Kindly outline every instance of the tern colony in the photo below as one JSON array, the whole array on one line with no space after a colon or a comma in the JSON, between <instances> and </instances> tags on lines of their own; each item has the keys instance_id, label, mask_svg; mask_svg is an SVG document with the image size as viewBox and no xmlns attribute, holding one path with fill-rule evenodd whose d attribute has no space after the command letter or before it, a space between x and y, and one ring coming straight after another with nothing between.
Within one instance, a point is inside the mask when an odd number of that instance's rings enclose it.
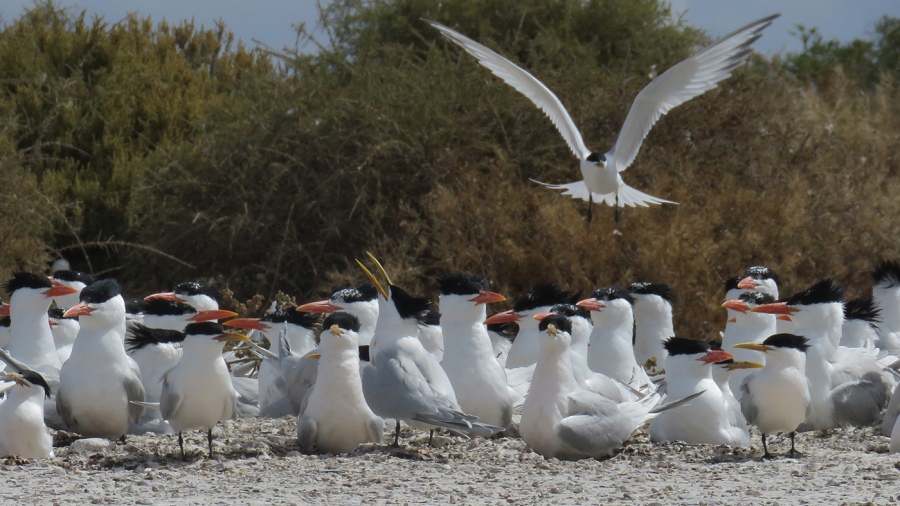
<instances>
[{"instance_id":1,"label":"tern colony","mask_svg":"<svg viewBox=\"0 0 900 506\"><path fill-rule=\"evenodd\" d=\"M487 290L483 278L457 274L439 278L439 307L394 285L373 256L381 280L360 263L369 283L336 291L329 300L274 310L262 318L233 318L236 313L218 309L217 290L190 282L127 304L115 279L94 280L87 274L61 270L49 277L17 272L5 287L10 301L0 308L9 318L0 328L5 394L0 405L0 454L42 459L54 453L47 426L95 438L124 439L128 433L176 434L184 459L184 431L205 430L210 454L214 453L212 428L223 419L256 416L296 416L298 443L305 451L346 452L363 443L382 442L386 426L394 426L394 444L399 444L402 423L419 430L444 430L467 437L518 436L544 457L575 459L613 455L637 429L648 423L651 440L750 446L750 425L760 430L764 458L770 456L766 436L782 432L791 435L790 455L797 455L793 435L798 431L883 423L885 435L892 435L892 451L900 451L899 398L894 394L893 365L900 354L900 266L884 261L874 272L873 298L845 301L841 287L826 279L788 298L778 299L778 278L766 267L752 267L726 284L727 321L721 339L710 342L675 337L672 322L672 290L662 283L634 283L628 287L602 287L583 300L553 285L541 285L518 299L512 309L487 317L486 305L506 298ZM653 125L669 110L715 87L748 58L753 44L776 15L748 24L661 74L636 96L613 147L604 153L590 151L560 100L534 76L488 48L439 23L427 22L544 111L580 162L582 181L548 187L588 202L589 220L593 202L618 207L673 203L630 187L621 179Z\"/></svg>"},{"instance_id":2,"label":"tern colony","mask_svg":"<svg viewBox=\"0 0 900 506\"><path fill-rule=\"evenodd\" d=\"M393 428L394 445L400 444L401 422L414 430L442 430L465 437L520 436L532 450L548 458L573 459L613 456L637 430L647 425L651 440L751 447L750 426L758 427L765 459L771 457L766 436L783 433L791 437L790 457L799 455L794 443L795 432L882 423L893 452L900 451L900 395L893 395L900 345L900 264L884 260L873 270L872 296L845 302L843 289L828 278L786 298L778 298L778 277L770 268L753 267L725 283L724 331L711 342L672 335L672 291L666 284L637 282L625 287L601 287L582 299L554 285L540 285L517 299L510 310L488 315L486 305L506 300L478 276L447 274L437 278L438 306L393 284L385 269L370 255L371 270L359 262L368 283L336 291L326 300L272 310L262 318L233 318L237 313L218 309L219 291L192 281L126 304L115 279L94 280L82 273L58 270L50 277L18 272L5 285L10 300L0 310L9 317L0 334L0 359L6 366L0 414L0 454L42 459L54 455L48 428L115 440L147 432L176 435L185 459L184 431L205 430L210 456L214 451L212 428L220 421L242 417L296 417L298 445L308 452L345 453L363 443L383 443L386 428ZM70 308L58 307L65 296L80 297Z\"/></svg>"}]
</instances>

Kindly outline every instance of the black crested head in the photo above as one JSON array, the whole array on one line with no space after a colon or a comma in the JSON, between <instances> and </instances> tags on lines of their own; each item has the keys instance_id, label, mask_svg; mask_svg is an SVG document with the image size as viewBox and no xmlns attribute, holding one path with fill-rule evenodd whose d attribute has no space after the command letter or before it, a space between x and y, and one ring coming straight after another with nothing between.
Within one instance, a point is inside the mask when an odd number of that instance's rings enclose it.
<instances>
[{"instance_id":1,"label":"black crested head","mask_svg":"<svg viewBox=\"0 0 900 506\"><path fill-rule=\"evenodd\" d=\"M672 337L663 342L664 347L669 355L684 355L705 354L710 350L710 346L707 342L699 340L680 337Z\"/></svg>"},{"instance_id":2,"label":"black crested head","mask_svg":"<svg viewBox=\"0 0 900 506\"><path fill-rule=\"evenodd\" d=\"M871 295L867 295L850 300L844 306L844 313L845 319L852 320L863 320L873 324L881 322L881 312Z\"/></svg>"},{"instance_id":3,"label":"black crested head","mask_svg":"<svg viewBox=\"0 0 900 506\"><path fill-rule=\"evenodd\" d=\"M190 282L184 282L179 284L174 288L173 292L178 295L194 296L199 295L205 295L210 297L218 302L220 301L221 295L220 291L216 288L192 281Z\"/></svg>"},{"instance_id":4,"label":"black crested head","mask_svg":"<svg viewBox=\"0 0 900 506\"><path fill-rule=\"evenodd\" d=\"M225 327L216 322L203 322L201 323L192 323L186 326L184 332L185 336L186 335L217 336L225 333Z\"/></svg>"},{"instance_id":5,"label":"black crested head","mask_svg":"<svg viewBox=\"0 0 900 506\"><path fill-rule=\"evenodd\" d=\"M760 292L753 291L749 291L741 294L738 299L746 303L751 303L756 305L760 305L767 304L775 302L774 296Z\"/></svg>"},{"instance_id":6,"label":"black crested head","mask_svg":"<svg viewBox=\"0 0 900 506\"><path fill-rule=\"evenodd\" d=\"M139 323L135 323L129 326L125 340L126 350L131 351L142 349L148 346L164 343L184 342L185 334L181 331L166 329L159 329L151 328Z\"/></svg>"},{"instance_id":7,"label":"black crested head","mask_svg":"<svg viewBox=\"0 0 900 506\"><path fill-rule=\"evenodd\" d=\"M365 362L370 362L370 350L369 345L362 345L358 347L359 359Z\"/></svg>"},{"instance_id":8,"label":"black crested head","mask_svg":"<svg viewBox=\"0 0 900 506\"><path fill-rule=\"evenodd\" d=\"M45 397L50 398L51 394L51 390L49 386L43 377L37 372L33 370L25 370L20 373L24 379L33 385L44 388Z\"/></svg>"},{"instance_id":9,"label":"black crested head","mask_svg":"<svg viewBox=\"0 0 900 506\"><path fill-rule=\"evenodd\" d=\"M286 322L306 328L306 329L315 330L321 322L321 314L317 313L298 312L294 306L290 306L264 316L259 320L265 322L270 322L274 324L282 324Z\"/></svg>"},{"instance_id":10,"label":"black crested head","mask_svg":"<svg viewBox=\"0 0 900 506\"><path fill-rule=\"evenodd\" d=\"M573 303L577 302L575 294L568 292L553 284L543 284L535 287L532 291L518 299L513 308L515 312L519 313L535 309L539 307L547 307L562 303Z\"/></svg>"},{"instance_id":11,"label":"black crested head","mask_svg":"<svg viewBox=\"0 0 900 506\"><path fill-rule=\"evenodd\" d=\"M57 281L80 282L84 283L86 285L92 284L95 280L93 276L85 272L69 270L60 270L53 272L52 277Z\"/></svg>"},{"instance_id":12,"label":"black crested head","mask_svg":"<svg viewBox=\"0 0 900 506\"><path fill-rule=\"evenodd\" d=\"M642 282L636 282L629 285L628 289L632 294L649 295L656 295L667 301L671 304L674 300L675 296L674 292L670 286L664 283Z\"/></svg>"},{"instance_id":13,"label":"black crested head","mask_svg":"<svg viewBox=\"0 0 900 506\"><path fill-rule=\"evenodd\" d=\"M708 340L709 349L712 350L722 350L723 340L719 338L709 341Z\"/></svg>"},{"instance_id":14,"label":"black crested head","mask_svg":"<svg viewBox=\"0 0 900 506\"><path fill-rule=\"evenodd\" d=\"M131 314L137 314L141 313L144 307L144 300L133 299L131 300L125 300L125 307L126 313Z\"/></svg>"},{"instance_id":15,"label":"black crested head","mask_svg":"<svg viewBox=\"0 0 900 506\"><path fill-rule=\"evenodd\" d=\"M591 152L587 157L586 160L592 162L597 163L606 162L606 158L604 154L595 152Z\"/></svg>"},{"instance_id":16,"label":"black crested head","mask_svg":"<svg viewBox=\"0 0 900 506\"><path fill-rule=\"evenodd\" d=\"M572 304L556 304L550 310L549 312L571 318L577 316L585 319L590 320L590 311L583 307Z\"/></svg>"},{"instance_id":17,"label":"black crested head","mask_svg":"<svg viewBox=\"0 0 900 506\"><path fill-rule=\"evenodd\" d=\"M807 305L826 303L834 303L841 302L845 293L842 288L830 279L826 279L817 283L809 288L794 295L788 298L786 302L788 306Z\"/></svg>"},{"instance_id":18,"label":"black crested head","mask_svg":"<svg viewBox=\"0 0 900 506\"><path fill-rule=\"evenodd\" d=\"M773 279L776 283L780 283L778 276L772 270L767 267L763 266L754 266L747 269L744 274L744 277L749 277L755 280Z\"/></svg>"},{"instance_id":19,"label":"black crested head","mask_svg":"<svg viewBox=\"0 0 900 506\"><path fill-rule=\"evenodd\" d=\"M779 333L768 337L763 342L764 345L778 348L793 348L805 352L810 346L806 337L788 333Z\"/></svg>"},{"instance_id":20,"label":"black crested head","mask_svg":"<svg viewBox=\"0 0 900 506\"><path fill-rule=\"evenodd\" d=\"M335 291L330 298L331 302L342 303L346 303L363 302L375 300L379 293L373 284L365 283L355 287L344 288Z\"/></svg>"},{"instance_id":21,"label":"black crested head","mask_svg":"<svg viewBox=\"0 0 900 506\"><path fill-rule=\"evenodd\" d=\"M592 292L592 297L599 301L609 301L619 299L623 299L632 305L635 303L635 299L627 289L621 287L614 286L610 287L604 287L596 289Z\"/></svg>"},{"instance_id":22,"label":"black crested head","mask_svg":"<svg viewBox=\"0 0 900 506\"><path fill-rule=\"evenodd\" d=\"M393 301L395 307L400 315L402 319L416 318L421 314L432 309L432 304L430 300L426 298L422 298L413 296L397 286L390 285L390 296Z\"/></svg>"},{"instance_id":23,"label":"black crested head","mask_svg":"<svg viewBox=\"0 0 900 506\"><path fill-rule=\"evenodd\" d=\"M6 285L6 292L11 295L17 290L24 288L41 289L51 288L52 283L48 277L26 272L16 272Z\"/></svg>"},{"instance_id":24,"label":"black crested head","mask_svg":"<svg viewBox=\"0 0 900 506\"><path fill-rule=\"evenodd\" d=\"M99 304L107 301L121 294L121 288L116 280L111 278L97 281L86 287L81 291L79 299L82 302L90 304Z\"/></svg>"},{"instance_id":25,"label":"black crested head","mask_svg":"<svg viewBox=\"0 0 900 506\"><path fill-rule=\"evenodd\" d=\"M738 285L742 278L744 277L740 276L735 276L726 280L725 285L725 291L726 293L732 290L738 289Z\"/></svg>"},{"instance_id":26,"label":"black crested head","mask_svg":"<svg viewBox=\"0 0 900 506\"><path fill-rule=\"evenodd\" d=\"M441 313L438 311L433 309L429 309L419 313L415 317L418 322L423 325L430 326L440 326Z\"/></svg>"},{"instance_id":27,"label":"black crested head","mask_svg":"<svg viewBox=\"0 0 900 506\"><path fill-rule=\"evenodd\" d=\"M483 290L486 283L483 277L476 275L466 275L458 273L441 275L437 280L440 293L444 295L477 295Z\"/></svg>"},{"instance_id":28,"label":"black crested head","mask_svg":"<svg viewBox=\"0 0 900 506\"><path fill-rule=\"evenodd\" d=\"M196 309L189 305L184 303L155 298L148 301L138 301L134 309L139 310L135 314L139 313L147 315L162 316L171 316L191 314L195 313Z\"/></svg>"},{"instance_id":29,"label":"black crested head","mask_svg":"<svg viewBox=\"0 0 900 506\"><path fill-rule=\"evenodd\" d=\"M871 274L875 285L884 288L891 288L900 286L900 265L898 262L889 260L882 260Z\"/></svg>"},{"instance_id":30,"label":"black crested head","mask_svg":"<svg viewBox=\"0 0 900 506\"><path fill-rule=\"evenodd\" d=\"M539 331L543 332L547 330L549 325L552 324L560 331L571 333L571 322L567 317L555 314L546 317L541 320L538 327Z\"/></svg>"},{"instance_id":31,"label":"black crested head","mask_svg":"<svg viewBox=\"0 0 900 506\"><path fill-rule=\"evenodd\" d=\"M323 329L329 329L332 325L336 325L341 329L346 330L350 330L358 333L360 329L360 322L356 317L348 313L339 311L331 314L327 317L325 319L323 323Z\"/></svg>"}]
</instances>

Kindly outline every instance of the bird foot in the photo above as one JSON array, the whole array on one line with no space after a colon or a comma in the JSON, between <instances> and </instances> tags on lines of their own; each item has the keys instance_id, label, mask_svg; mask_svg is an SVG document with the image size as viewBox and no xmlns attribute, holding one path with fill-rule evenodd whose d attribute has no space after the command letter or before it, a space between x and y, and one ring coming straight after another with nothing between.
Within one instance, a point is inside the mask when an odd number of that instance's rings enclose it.
<instances>
[{"instance_id":1,"label":"bird foot","mask_svg":"<svg viewBox=\"0 0 900 506\"><path fill-rule=\"evenodd\" d=\"M766 452L761 458L761 460L771 460L775 458L775 455L772 454L768 452Z\"/></svg>"},{"instance_id":2,"label":"bird foot","mask_svg":"<svg viewBox=\"0 0 900 506\"><path fill-rule=\"evenodd\" d=\"M793 449L789 450L789 451L787 455L792 458L800 458L804 457L804 454L796 450Z\"/></svg>"}]
</instances>

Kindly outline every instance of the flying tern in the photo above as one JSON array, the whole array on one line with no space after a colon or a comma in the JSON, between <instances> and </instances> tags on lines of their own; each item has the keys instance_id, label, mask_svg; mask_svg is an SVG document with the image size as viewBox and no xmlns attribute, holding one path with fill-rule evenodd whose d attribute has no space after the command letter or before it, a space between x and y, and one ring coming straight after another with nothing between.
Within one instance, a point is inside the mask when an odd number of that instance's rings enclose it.
<instances>
[{"instance_id":1,"label":"flying tern","mask_svg":"<svg viewBox=\"0 0 900 506\"><path fill-rule=\"evenodd\" d=\"M593 202L601 202L615 207L617 222L619 207L669 203L673 202L646 194L626 184L621 175L634 161L644 139L660 117L679 105L716 87L720 81L730 77L732 71L745 62L752 50L750 46L779 14L775 14L746 25L669 69L650 82L636 97L613 147L605 153L591 151L585 146L580 132L557 96L531 74L485 46L447 27L432 21L426 21L474 57L498 77L527 97L548 116L578 159L583 180L561 185L541 183L552 189L560 190L576 199L589 201L589 220Z\"/></svg>"}]
</instances>

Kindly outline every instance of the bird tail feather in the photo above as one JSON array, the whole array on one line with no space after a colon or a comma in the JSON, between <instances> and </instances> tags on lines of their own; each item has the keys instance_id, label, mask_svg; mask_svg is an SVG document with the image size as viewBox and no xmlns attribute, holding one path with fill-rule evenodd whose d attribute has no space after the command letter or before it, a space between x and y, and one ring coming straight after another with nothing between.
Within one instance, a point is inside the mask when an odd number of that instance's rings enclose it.
<instances>
[{"instance_id":1,"label":"bird tail feather","mask_svg":"<svg viewBox=\"0 0 900 506\"><path fill-rule=\"evenodd\" d=\"M614 207L616 204L616 193L601 194L593 193L593 199L591 199L589 190L583 180L566 184L550 184L532 179L530 180L554 190L562 191L564 195L568 195L575 199L579 199L585 201L591 200L595 203L604 203L609 206ZM678 203L649 195L623 183L619 186L618 193L618 207L636 207L636 206L647 207L651 204L655 205L668 204L673 204L677 205Z\"/></svg>"}]
</instances>

